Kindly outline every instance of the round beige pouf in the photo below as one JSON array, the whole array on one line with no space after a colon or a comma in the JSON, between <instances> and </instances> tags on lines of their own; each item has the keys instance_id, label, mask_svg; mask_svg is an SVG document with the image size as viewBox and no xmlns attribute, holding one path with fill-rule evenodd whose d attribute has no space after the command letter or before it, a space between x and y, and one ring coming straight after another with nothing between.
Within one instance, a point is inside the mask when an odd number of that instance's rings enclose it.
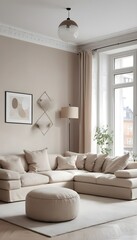
<instances>
[{"instance_id":1,"label":"round beige pouf","mask_svg":"<svg viewBox=\"0 0 137 240\"><path fill-rule=\"evenodd\" d=\"M33 190L27 194L26 199L26 215L30 218L36 220L50 222L59 222L71 220L77 217L79 209L79 195L73 190L67 188L59 187L49 187L45 188L42 188L34 190Z\"/></svg>"}]
</instances>

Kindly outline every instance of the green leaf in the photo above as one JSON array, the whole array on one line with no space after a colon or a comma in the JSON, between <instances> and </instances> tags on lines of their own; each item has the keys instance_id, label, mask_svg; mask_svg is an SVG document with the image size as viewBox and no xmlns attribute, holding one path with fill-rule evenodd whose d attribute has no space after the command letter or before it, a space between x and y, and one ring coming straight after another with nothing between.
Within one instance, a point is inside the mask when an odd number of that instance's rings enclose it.
<instances>
[{"instance_id":1,"label":"green leaf","mask_svg":"<svg viewBox=\"0 0 137 240\"><path fill-rule=\"evenodd\" d=\"M105 154L103 153L105 153L109 154L111 151L111 146L113 143L113 131L109 131L108 125L105 129L105 127L97 127L96 130L94 137L94 140L98 143L96 144L100 147L101 153Z\"/></svg>"}]
</instances>

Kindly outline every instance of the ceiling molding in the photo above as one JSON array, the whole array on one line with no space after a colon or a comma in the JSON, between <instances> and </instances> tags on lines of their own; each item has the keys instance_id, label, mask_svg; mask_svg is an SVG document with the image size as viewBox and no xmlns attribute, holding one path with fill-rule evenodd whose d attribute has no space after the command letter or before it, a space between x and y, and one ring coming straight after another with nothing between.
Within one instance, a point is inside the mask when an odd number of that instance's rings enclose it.
<instances>
[{"instance_id":1,"label":"ceiling molding","mask_svg":"<svg viewBox=\"0 0 137 240\"><path fill-rule=\"evenodd\" d=\"M19 28L1 23L0 24L0 35L3 36L12 38L28 42L33 43L44 46L62 50L70 52L77 53L80 51L85 50L91 50L103 47L104 49L104 46L108 46L112 44L118 44L122 42L137 39L137 31L133 32L129 32L126 34L121 34L112 37L111 35L107 36L104 36L104 38L93 41L90 43L84 44L82 45L70 44L57 39L51 38L44 35L32 32Z\"/></svg>"},{"instance_id":2,"label":"ceiling molding","mask_svg":"<svg viewBox=\"0 0 137 240\"><path fill-rule=\"evenodd\" d=\"M77 45L70 44L59 40L48 37L44 35L32 32L30 32L26 30L19 28L8 25L1 23L0 24L0 35L24 41L41 45L66 51L71 52L77 53Z\"/></svg>"}]
</instances>

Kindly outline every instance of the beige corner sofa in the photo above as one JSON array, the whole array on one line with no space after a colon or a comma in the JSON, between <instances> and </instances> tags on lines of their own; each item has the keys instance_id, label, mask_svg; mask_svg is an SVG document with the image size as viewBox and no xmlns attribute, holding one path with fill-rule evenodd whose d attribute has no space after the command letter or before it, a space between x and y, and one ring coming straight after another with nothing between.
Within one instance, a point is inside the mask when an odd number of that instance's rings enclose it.
<instances>
[{"instance_id":1,"label":"beige corner sofa","mask_svg":"<svg viewBox=\"0 0 137 240\"><path fill-rule=\"evenodd\" d=\"M4 155L0 156L0 200L2 201L9 202L25 200L27 193L34 189L46 187L60 186L73 189L79 193L96 195L100 196L132 200L137 198L137 163L129 161L129 156L128 154L118 157L112 158L102 154L98 155L89 153L85 154L80 154L67 151L64 156L57 154L48 154L46 149L35 151L26 151L22 154L10 155Z\"/></svg>"}]
</instances>

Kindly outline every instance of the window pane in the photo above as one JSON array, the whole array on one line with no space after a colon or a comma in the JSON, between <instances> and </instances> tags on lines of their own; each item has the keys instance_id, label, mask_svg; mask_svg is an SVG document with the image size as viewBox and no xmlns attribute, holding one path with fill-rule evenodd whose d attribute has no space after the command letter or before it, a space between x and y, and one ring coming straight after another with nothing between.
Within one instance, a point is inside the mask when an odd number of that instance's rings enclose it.
<instances>
[{"instance_id":1,"label":"window pane","mask_svg":"<svg viewBox=\"0 0 137 240\"><path fill-rule=\"evenodd\" d=\"M115 58L114 61L114 67L115 69L119 69L129 67L133 67L133 56L127 56L129 57Z\"/></svg>"},{"instance_id":2,"label":"window pane","mask_svg":"<svg viewBox=\"0 0 137 240\"><path fill-rule=\"evenodd\" d=\"M121 74L115 75L115 84L127 83L132 82L133 82L133 73L127 73L125 74Z\"/></svg>"},{"instance_id":3,"label":"window pane","mask_svg":"<svg viewBox=\"0 0 137 240\"><path fill-rule=\"evenodd\" d=\"M127 87L125 88L120 88L115 90L115 154L118 155L133 151L133 87Z\"/></svg>"}]
</instances>

